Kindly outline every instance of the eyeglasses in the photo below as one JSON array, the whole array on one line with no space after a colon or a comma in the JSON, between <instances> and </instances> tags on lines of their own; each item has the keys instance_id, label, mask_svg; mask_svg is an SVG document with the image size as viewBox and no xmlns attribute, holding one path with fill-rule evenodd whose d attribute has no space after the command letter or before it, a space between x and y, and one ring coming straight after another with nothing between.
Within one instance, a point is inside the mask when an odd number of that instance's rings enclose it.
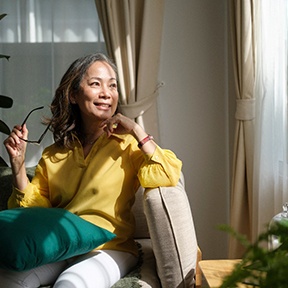
<instances>
[{"instance_id":1,"label":"eyeglasses","mask_svg":"<svg viewBox=\"0 0 288 288\"><path fill-rule=\"evenodd\" d=\"M28 143L30 143L40 145L40 144L48 130L49 130L50 126L50 124L49 124L41 135L39 139L37 140L33 140L35 141L31 140L25 139L18 137L22 140ZM39 110L44 108L44 106L40 106L42 107L38 107L31 110L26 117L23 122L21 126L22 128L23 126L27 121L29 117L34 111Z\"/></svg>"}]
</instances>

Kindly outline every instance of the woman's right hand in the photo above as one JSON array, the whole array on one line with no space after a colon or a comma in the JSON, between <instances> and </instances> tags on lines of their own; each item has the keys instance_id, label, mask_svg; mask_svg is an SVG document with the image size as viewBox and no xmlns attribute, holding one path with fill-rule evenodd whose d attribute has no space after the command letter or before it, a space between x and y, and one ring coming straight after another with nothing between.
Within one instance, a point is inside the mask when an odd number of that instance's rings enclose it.
<instances>
[{"instance_id":1,"label":"woman's right hand","mask_svg":"<svg viewBox=\"0 0 288 288\"><path fill-rule=\"evenodd\" d=\"M13 173L13 186L19 189L22 190L27 186L28 180L26 173L25 160L25 156L27 143L19 138L26 139L28 138L28 130L25 124L21 127L20 125L16 125L8 137L4 142L4 145L8 153L10 158L11 166Z\"/></svg>"},{"instance_id":2,"label":"woman's right hand","mask_svg":"<svg viewBox=\"0 0 288 288\"><path fill-rule=\"evenodd\" d=\"M13 164L18 165L24 164L23 163L25 159L25 156L27 144L26 142L20 139L20 138L25 139L27 139L28 135L28 129L27 129L25 124L24 123L23 127L19 125L16 125L6 140L4 140L4 145L10 158L11 164L13 167Z\"/></svg>"}]
</instances>

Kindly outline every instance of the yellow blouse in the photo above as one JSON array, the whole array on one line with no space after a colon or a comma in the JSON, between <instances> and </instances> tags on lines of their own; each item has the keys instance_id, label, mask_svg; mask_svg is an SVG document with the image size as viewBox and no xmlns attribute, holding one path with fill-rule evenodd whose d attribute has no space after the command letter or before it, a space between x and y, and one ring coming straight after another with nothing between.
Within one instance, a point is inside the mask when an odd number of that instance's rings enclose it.
<instances>
[{"instance_id":1,"label":"yellow blouse","mask_svg":"<svg viewBox=\"0 0 288 288\"><path fill-rule=\"evenodd\" d=\"M93 145L89 154L84 158L82 146L79 141L75 139L75 149L60 148L54 144L45 149L35 171L35 176L23 191L14 188L8 203L9 208L22 206L60 207L78 215L84 219L115 233L117 237L111 241L96 249L113 249L137 254L137 249L133 237L135 223L131 208L135 199L135 194L141 184L146 189L161 186L175 186L179 180L182 163L173 152L157 147L153 155L144 155L138 147L136 139L130 135L113 135L108 138L105 133Z\"/></svg>"}]
</instances>

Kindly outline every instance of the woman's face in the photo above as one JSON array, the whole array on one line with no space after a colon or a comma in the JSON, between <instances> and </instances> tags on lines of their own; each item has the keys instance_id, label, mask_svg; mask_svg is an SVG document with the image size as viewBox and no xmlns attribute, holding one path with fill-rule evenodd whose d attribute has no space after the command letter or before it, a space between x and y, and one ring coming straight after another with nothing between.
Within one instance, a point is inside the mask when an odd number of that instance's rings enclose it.
<instances>
[{"instance_id":1,"label":"woman's face","mask_svg":"<svg viewBox=\"0 0 288 288\"><path fill-rule=\"evenodd\" d=\"M77 104L78 104L83 122L87 124L91 124L97 122L101 122L106 119L112 117L116 110L118 102L118 93L116 75L112 67L108 63L100 61L95 62L89 67L80 84L80 92L76 95L71 97L71 102Z\"/></svg>"}]
</instances>

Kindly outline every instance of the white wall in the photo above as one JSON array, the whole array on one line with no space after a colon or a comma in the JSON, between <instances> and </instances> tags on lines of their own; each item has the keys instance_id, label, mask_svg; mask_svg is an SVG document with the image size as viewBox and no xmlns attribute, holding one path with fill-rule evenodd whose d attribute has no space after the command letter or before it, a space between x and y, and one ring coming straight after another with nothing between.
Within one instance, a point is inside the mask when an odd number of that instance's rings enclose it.
<instances>
[{"instance_id":1,"label":"white wall","mask_svg":"<svg viewBox=\"0 0 288 288\"><path fill-rule=\"evenodd\" d=\"M218 224L229 223L229 189L230 184L229 149L230 145L229 140L228 88L227 41L227 0L177 0L166 0L160 72L159 79L167 84L160 90L158 102L160 129L160 142L163 147L172 149L183 162L183 170L186 182L186 188L191 205L199 244L203 253L203 259L227 258L227 235L216 228Z\"/></svg>"}]
</instances>

